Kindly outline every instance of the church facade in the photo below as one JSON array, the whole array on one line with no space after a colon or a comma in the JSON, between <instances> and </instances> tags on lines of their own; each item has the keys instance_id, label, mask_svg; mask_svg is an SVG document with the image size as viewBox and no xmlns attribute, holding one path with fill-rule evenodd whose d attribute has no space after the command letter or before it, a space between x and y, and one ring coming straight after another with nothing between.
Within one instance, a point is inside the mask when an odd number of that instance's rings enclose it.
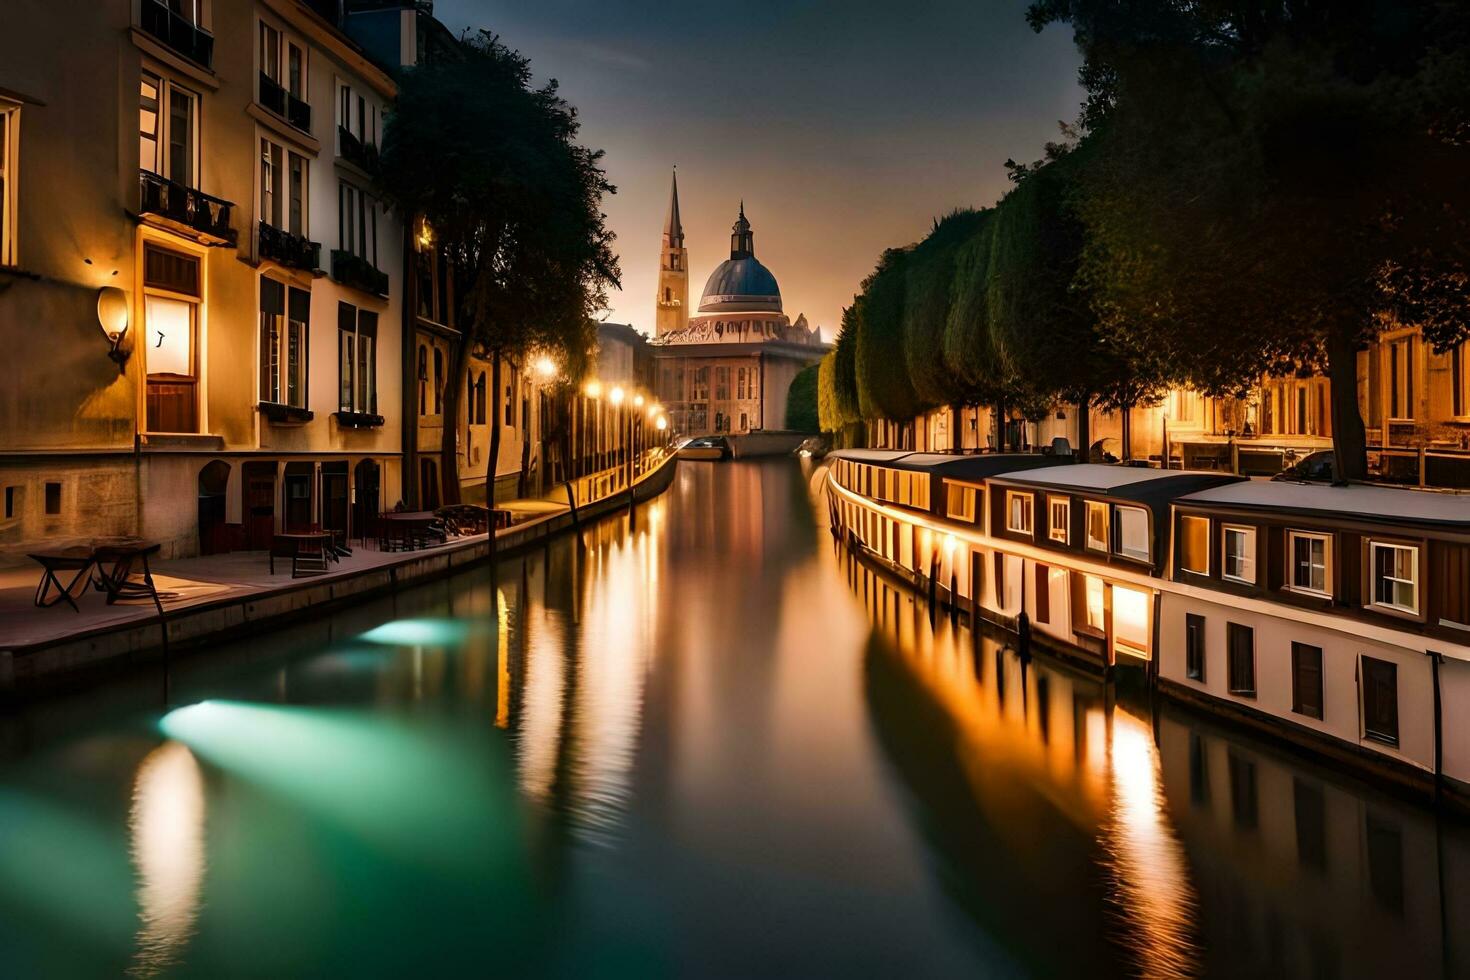
<instances>
[{"instance_id":1,"label":"church facade","mask_svg":"<svg viewBox=\"0 0 1470 980\"><path fill-rule=\"evenodd\" d=\"M655 389L677 434L690 436L784 430L788 389L797 372L818 361L830 349L802 315L793 322L785 315L777 278L755 257L754 234L742 207L732 230L729 258L719 264L709 276L695 314L689 315L689 268L675 179L663 235L656 309L656 334L650 344L655 364Z\"/></svg>"}]
</instances>

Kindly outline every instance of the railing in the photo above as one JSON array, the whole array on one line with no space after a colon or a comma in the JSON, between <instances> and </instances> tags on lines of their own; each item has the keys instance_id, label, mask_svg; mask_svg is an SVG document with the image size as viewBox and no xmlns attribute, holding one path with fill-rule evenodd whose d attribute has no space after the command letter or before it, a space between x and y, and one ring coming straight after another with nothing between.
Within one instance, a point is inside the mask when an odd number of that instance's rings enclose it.
<instances>
[{"instance_id":1,"label":"railing","mask_svg":"<svg viewBox=\"0 0 1470 980\"><path fill-rule=\"evenodd\" d=\"M314 271L319 267L320 244L278 228L263 221L259 225L259 250L262 258L269 258L283 265L307 271Z\"/></svg>"},{"instance_id":2,"label":"railing","mask_svg":"<svg viewBox=\"0 0 1470 980\"><path fill-rule=\"evenodd\" d=\"M332 250L331 255L331 272L332 278L343 284L386 298L389 292L389 279L387 274L378 270L366 260L354 254L341 250Z\"/></svg>"},{"instance_id":3,"label":"railing","mask_svg":"<svg viewBox=\"0 0 1470 980\"><path fill-rule=\"evenodd\" d=\"M221 239L233 246L237 241L237 233L230 226L231 203L167 179L148 170L140 170L140 214L153 214L186 226L195 231Z\"/></svg>"},{"instance_id":4,"label":"railing","mask_svg":"<svg viewBox=\"0 0 1470 980\"><path fill-rule=\"evenodd\" d=\"M285 119L294 127L308 133L311 127L311 108L309 104L293 95L267 74L262 71L259 75L259 101L262 106Z\"/></svg>"},{"instance_id":5,"label":"railing","mask_svg":"<svg viewBox=\"0 0 1470 980\"><path fill-rule=\"evenodd\" d=\"M141 0L140 21L142 30L176 52L206 68L212 68L213 37L186 17L174 12L161 0Z\"/></svg>"},{"instance_id":6,"label":"railing","mask_svg":"<svg viewBox=\"0 0 1470 980\"><path fill-rule=\"evenodd\" d=\"M379 151L376 145L359 139L348 129L338 125L339 156L371 176L376 175L379 161Z\"/></svg>"}]
</instances>

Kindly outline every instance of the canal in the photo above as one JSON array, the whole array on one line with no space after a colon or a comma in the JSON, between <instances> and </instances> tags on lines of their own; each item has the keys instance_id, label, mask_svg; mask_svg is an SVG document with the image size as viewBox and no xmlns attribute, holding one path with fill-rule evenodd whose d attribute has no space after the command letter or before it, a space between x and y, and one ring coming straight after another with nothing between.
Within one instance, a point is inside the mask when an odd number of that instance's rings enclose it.
<instances>
[{"instance_id":1,"label":"canal","mask_svg":"<svg viewBox=\"0 0 1470 980\"><path fill-rule=\"evenodd\" d=\"M1022 662L999 640L940 620L832 545L797 462L684 464L665 496L529 554L130 677L103 690L31 706L0 721L0 976L548 975L573 977L934 976L1463 976L1470 967L1470 836L1463 825L1179 709L1039 658Z\"/></svg>"}]
</instances>

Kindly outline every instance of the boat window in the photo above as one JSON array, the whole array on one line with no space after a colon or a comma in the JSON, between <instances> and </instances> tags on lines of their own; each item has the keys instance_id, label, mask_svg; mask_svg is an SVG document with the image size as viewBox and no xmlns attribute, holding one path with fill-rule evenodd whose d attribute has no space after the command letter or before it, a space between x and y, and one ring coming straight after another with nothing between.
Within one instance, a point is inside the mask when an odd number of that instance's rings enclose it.
<instances>
[{"instance_id":1,"label":"boat window","mask_svg":"<svg viewBox=\"0 0 1470 980\"><path fill-rule=\"evenodd\" d=\"M1007 491L1007 529L1014 532L1030 535L1033 531L1033 502L1031 494L1012 491Z\"/></svg>"},{"instance_id":2,"label":"boat window","mask_svg":"<svg viewBox=\"0 0 1470 980\"><path fill-rule=\"evenodd\" d=\"M1116 507L1117 513L1117 553L1123 556L1147 561L1150 557L1147 512L1140 507Z\"/></svg>"},{"instance_id":3,"label":"boat window","mask_svg":"<svg viewBox=\"0 0 1470 980\"><path fill-rule=\"evenodd\" d=\"M1374 541L1370 543L1372 586L1372 605L1412 614L1418 614L1418 551L1416 547Z\"/></svg>"},{"instance_id":4,"label":"boat window","mask_svg":"<svg viewBox=\"0 0 1470 980\"><path fill-rule=\"evenodd\" d=\"M1050 496L1048 500L1049 522L1048 527L1049 539L1064 544L1069 542L1070 506L1070 498L1063 496Z\"/></svg>"},{"instance_id":5,"label":"boat window","mask_svg":"<svg viewBox=\"0 0 1470 980\"><path fill-rule=\"evenodd\" d=\"M1316 595L1329 596L1331 579L1329 573L1330 537L1325 534L1294 531L1288 531L1288 583L1292 590Z\"/></svg>"},{"instance_id":6,"label":"boat window","mask_svg":"<svg viewBox=\"0 0 1470 980\"><path fill-rule=\"evenodd\" d=\"M1107 504L1094 501L1087 501L1087 537L1086 546L1090 549L1104 552L1108 550L1108 528L1109 524Z\"/></svg>"},{"instance_id":7,"label":"boat window","mask_svg":"<svg viewBox=\"0 0 1470 980\"><path fill-rule=\"evenodd\" d=\"M1183 516L1180 520L1181 541L1180 558L1180 566L1185 571L1201 575L1208 575L1210 568L1209 546L1210 540L1210 521L1208 517L1190 516Z\"/></svg>"},{"instance_id":8,"label":"boat window","mask_svg":"<svg viewBox=\"0 0 1470 980\"><path fill-rule=\"evenodd\" d=\"M1254 584L1256 579L1255 562L1256 532L1254 528L1234 525L1225 525L1222 531L1222 574L1225 579L1246 584Z\"/></svg>"}]
</instances>

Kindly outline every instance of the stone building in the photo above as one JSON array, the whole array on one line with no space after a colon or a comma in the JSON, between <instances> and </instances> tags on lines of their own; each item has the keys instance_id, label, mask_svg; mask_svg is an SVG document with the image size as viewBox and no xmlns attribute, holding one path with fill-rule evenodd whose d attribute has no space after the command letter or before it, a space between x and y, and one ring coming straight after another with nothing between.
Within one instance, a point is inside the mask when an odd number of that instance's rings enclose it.
<instances>
[{"instance_id":1,"label":"stone building","mask_svg":"<svg viewBox=\"0 0 1470 980\"><path fill-rule=\"evenodd\" d=\"M675 182L664 232L657 305L657 335L651 342L655 368L655 391L667 410L673 430L684 435L784 430L788 389L797 372L818 361L829 348L820 341L820 331L809 327L803 315L794 323L785 315L777 278L755 257L754 234L742 207L732 230L729 258L718 265L707 280L696 315L683 320L677 316L687 300L687 259Z\"/></svg>"}]
</instances>

